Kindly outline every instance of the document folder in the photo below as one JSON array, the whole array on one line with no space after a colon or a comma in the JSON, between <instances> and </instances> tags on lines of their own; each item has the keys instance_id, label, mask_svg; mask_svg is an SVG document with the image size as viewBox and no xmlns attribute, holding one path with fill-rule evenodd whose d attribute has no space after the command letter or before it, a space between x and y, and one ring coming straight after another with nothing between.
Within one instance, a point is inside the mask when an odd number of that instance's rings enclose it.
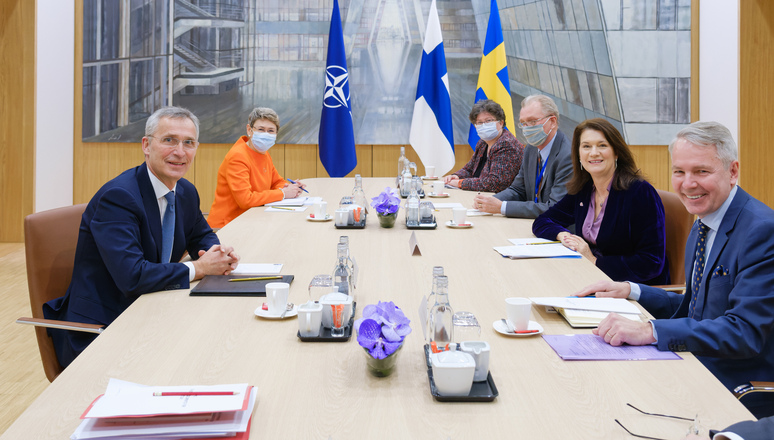
<instances>
[{"instance_id":1,"label":"document folder","mask_svg":"<svg viewBox=\"0 0 774 440\"><path fill-rule=\"evenodd\" d=\"M282 279L278 279L247 281L229 282L230 279L248 278L251 275L239 275L206 275L191 291L189 296L249 296L262 297L266 296L266 284L274 282L283 282L291 284L295 275L282 275Z\"/></svg>"}]
</instances>

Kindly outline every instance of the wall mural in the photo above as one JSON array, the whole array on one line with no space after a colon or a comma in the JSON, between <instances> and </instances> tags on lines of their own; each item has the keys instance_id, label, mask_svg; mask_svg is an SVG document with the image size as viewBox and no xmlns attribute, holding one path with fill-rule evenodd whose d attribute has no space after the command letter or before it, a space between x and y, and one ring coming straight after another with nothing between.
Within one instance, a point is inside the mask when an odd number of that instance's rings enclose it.
<instances>
[{"instance_id":1,"label":"wall mural","mask_svg":"<svg viewBox=\"0 0 774 440\"><path fill-rule=\"evenodd\" d=\"M243 133L249 111L256 106L272 107L279 113L282 125L277 143L316 145L324 86L325 58L333 0L84 0L83 103L83 140L89 142L137 142L143 135L145 120L155 109L172 104L190 108L201 118L201 143L231 143ZM622 130L630 144L666 144L681 127L690 122L690 0L499 0L515 114L523 97L536 92L552 95L561 109L561 129L569 134L577 123L591 117L605 117ZM407 144L430 0L340 0L357 144ZM473 102L491 0L437 1L451 88L455 144L466 144L469 126L467 116Z\"/></svg>"}]
</instances>

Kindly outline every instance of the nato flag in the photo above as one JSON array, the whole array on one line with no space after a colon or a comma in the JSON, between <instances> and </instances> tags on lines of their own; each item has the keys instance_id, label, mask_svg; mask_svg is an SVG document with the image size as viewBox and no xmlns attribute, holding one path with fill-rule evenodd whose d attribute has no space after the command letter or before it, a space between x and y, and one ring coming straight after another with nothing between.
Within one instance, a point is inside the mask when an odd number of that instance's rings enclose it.
<instances>
[{"instance_id":1,"label":"nato flag","mask_svg":"<svg viewBox=\"0 0 774 440\"><path fill-rule=\"evenodd\" d=\"M334 1L329 34L325 80L325 86L319 134L319 152L321 161L327 172L332 177L343 177L352 171L357 163L350 99L349 76L347 67L342 28L338 0Z\"/></svg>"}]
</instances>

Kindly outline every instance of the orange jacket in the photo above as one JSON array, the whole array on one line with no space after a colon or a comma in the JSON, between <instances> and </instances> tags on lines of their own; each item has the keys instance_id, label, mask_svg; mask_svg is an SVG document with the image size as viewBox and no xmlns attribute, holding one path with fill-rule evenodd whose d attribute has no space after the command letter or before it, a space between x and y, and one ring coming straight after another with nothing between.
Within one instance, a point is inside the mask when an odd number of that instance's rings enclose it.
<instances>
[{"instance_id":1,"label":"orange jacket","mask_svg":"<svg viewBox=\"0 0 774 440\"><path fill-rule=\"evenodd\" d=\"M285 182L274 167L272 159L268 153L262 154L252 149L247 143L248 137L243 135L229 151L220 166L218 172L216 194L207 220L211 227L216 228L222 227L250 208L281 200L283 196L281 189L285 186Z\"/></svg>"}]
</instances>

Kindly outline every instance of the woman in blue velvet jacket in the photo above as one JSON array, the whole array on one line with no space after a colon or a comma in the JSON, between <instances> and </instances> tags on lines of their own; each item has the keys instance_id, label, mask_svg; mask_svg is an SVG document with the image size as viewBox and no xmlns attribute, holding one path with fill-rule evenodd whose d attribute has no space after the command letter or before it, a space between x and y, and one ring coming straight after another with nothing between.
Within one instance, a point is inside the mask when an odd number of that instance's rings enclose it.
<instances>
[{"instance_id":1,"label":"woman in blue velvet jacket","mask_svg":"<svg viewBox=\"0 0 774 440\"><path fill-rule=\"evenodd\" d=\"M652 285L669 283L669 274L665 251L665 224L664 209L657 191L641 177L632 155L622 136L612 124L603 119L590 119L576 126L572 143L572 155L574 174L568 185L568 194L533 222L533 234L542 238L561 241L566 247L577 251L592 262L615 281L629 281ZM576 234L572 234L566 227L575 225Z\"/></svg>"}]
</instances>

